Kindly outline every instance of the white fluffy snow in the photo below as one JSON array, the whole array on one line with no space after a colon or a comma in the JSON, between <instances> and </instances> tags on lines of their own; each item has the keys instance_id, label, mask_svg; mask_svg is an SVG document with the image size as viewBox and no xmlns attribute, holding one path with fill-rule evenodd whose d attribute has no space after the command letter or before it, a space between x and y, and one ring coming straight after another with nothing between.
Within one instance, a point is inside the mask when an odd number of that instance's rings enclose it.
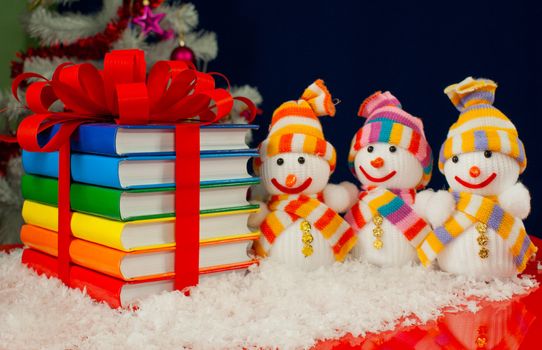
<instances>
[{"instance_id":1,"label":"white fluffy snow","mask_svg":"<svg viewBox=\"0 0 542 350\"><path fill-rule=\"evenodd\" d=\"M515 294L524 293L538 284L528 276L507 281L479 282L437 271L429 271L417 266L407 266L400 268L380 268L356 261L350 261L309 272L293 271L284 266L266 262L252 268L249 274L234 273L203 281L188 297L176 292L154 296L142 301L138 311L114 310L105 305L93 302L79 291L67 289L57 280L38 276L20 264L20 250L9 254L0 254L0 348L21 349L177 349L271 348L290 349L311 347L319 339L339 337L349 332L355 335L391 329L402 319L404 324L421 323L439 317L441 309L476 309L476 303L471 300L473 296L494 300L508 299Z\"/></svg>"}]
</instances>

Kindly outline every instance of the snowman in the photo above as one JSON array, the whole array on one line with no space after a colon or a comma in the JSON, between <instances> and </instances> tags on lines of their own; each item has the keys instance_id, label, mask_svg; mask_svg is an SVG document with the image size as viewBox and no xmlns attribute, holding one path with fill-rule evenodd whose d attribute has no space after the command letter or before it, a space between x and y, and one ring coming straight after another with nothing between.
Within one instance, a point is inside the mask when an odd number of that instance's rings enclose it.
<instances>
[{"instance_id":1,"label":"snowman","mask_svg":"<svg viewBox=\"0 0 542 350\"><path fill-rule=\"evenodd\" d=\"M366 118L365 125L354 135L349 154L349 164L352 171L361 183L363 191L359 194L359 200L349 211L345 217L357 233L358 242L352 252L354 256L379 266L400 266L417 260L417 248L431 229L427 222L418 214L413 206L416 199L416 190L425 187L430 180L432 168L432 152L424 135L422 121L403 110L398 100L389 92L377 92L364 101L359 110L359 115Z\"/></svg>"},{"instance_id":2,"label":"snowman","mask_svg":"<svg viewBox=\"0 0 542 350\"><path fill-rule=\"evenodd\" d=\"M496 83L486 79L474 79L470 77L459 83L450 86L444 91L461 113L457 122L453 124L441 149L439 160L439 169L445 176L451 192L441 191L436 192L426 191L420 194L420 208L434 227L434 233L428 235L419 250L420 258L425 265L429 265L436 258L441 270L482 279L511 277L523 271L527 262L535 253L537 249L529 239L522 222L530 212L530 196L526 187L517 181L526 166L525 150L514 125L502 112L493 106Z\"/></svg>"},{"instance_id":3,"label":"snowman","mask_svg":"<svg viewBox=\"0 0 542 350\"><path fill-rule=\"evenodd\" d=\"M260 203L260 212L251 216L248 224L253 227L259 227L262 234L255 247L258 254L280 262L306 270L310 270L339 261L343 260L355 244L356 238L350 226L337 212L343 212L354 202L357 192L353 184L344 183L339 185L327 184L336 164L336 154L332 145L325 140L318 117L326 115L333 116L335 111L330 95L322 80L317 80L307 88L299 100L286 102L274 111L268 136L259 147L260 157L255 162L255 170L261 177L262 185L271 197L266 203Z\"/></svg>"}]
</instances>

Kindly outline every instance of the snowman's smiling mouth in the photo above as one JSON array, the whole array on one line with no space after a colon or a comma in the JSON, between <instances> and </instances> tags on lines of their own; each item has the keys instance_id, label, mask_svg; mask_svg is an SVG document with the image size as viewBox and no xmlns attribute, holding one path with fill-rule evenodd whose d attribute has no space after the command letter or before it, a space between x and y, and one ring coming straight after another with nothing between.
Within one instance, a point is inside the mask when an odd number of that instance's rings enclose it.
<instances>
[{"instance_id":1,"label":"snowman's smiling mouth","mask_svg":"<svg viewBox=\"0 0 542 350\"><path fill-rule=\"evenodd\" d=\"M390 172L390 173L383 177L377 178L379 177L374 177L369 174L364 170L362 166L359 166L359 168L363 174L369 181L374 182L382 182L386 181L390 179L394 176L396 175L396 171L394 170Z\"/></svg>"},{"instance_id":2,"label":"snowman's smiling mouth","mask_svg":"<svg viewBox=\"0 0 542 350\"><path fill-rule=\"evenodd\" d=\"M300 186L296 187L287 187L281 184L274 178L271 179L272 184L283 193L292 194L296 194L301 192L310 186L312 182L312 177L308 177Z\"/></svg>"},{"instance_id":3,"label":"snowman's smiling mouth","mask_svg":"<svg viewBox=\"0 0 542 350\"><path fill-rule=\"evenodd\" d=\"M470 183L464 180L457 176L455 176L455 180L462 185L468 188L475 189L479 189L484 187L490 184L496 177L496 173L492 173L490 176L483 181L477 184Z\"/></svg>"}]
</instances>

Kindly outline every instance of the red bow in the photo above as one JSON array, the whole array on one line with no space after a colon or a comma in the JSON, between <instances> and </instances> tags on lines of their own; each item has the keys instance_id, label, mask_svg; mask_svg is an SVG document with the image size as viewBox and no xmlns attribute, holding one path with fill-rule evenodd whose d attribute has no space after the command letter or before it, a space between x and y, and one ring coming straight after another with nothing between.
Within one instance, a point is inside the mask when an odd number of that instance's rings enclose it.
<instances>
[{"instance_id":1,"label":"red bow","mask_svg":"<svg viewBox=\"0 0 542 350\"><path fill-rule=\"evenodd\" d=\"M249 123L256 114L256 107L249 99L242 97L232 97L228 90L216 88L213 74L199 72L187 63L178 61L161 61L155 64L147 76L143 50L119 50L106 54L104 61L104 69L100 71L88 63L74 65L69 63L62 64L55 70L51 81L36 73L23 73L13 81L12 92L16 98L19 85L26 79L35 78L42 80L30 84L26 92L27 105L35 114L25 118L18 127L16 140L26 151L43 152L59 151L59 205L58 248L59 277L68 285L70 264L69 249L71 238L70 178L70 137L81 124L95 122L115 122L119 124L176 124L176 240L175 283L177 290L196 284L198 280L199 234L199 125L216 122L230 113L235 99L243 102L249 107ZM59 126L57 133L42 146L39 142L39 134L55 125ZM64 105L64 112L51 112L50 107L59 99ZM16 141L5 137L0 140Z\"/></svg>"},{"instance_id":2,"label":"red bow","mask_svg":"<svg viewBox=\"0 0 542 350\"><path fill-rule=\"evenodd\" d=\"M31 83L26 92L27 105L35 114L26 118L21 122L17 135L17 139L22 148L31 151L40 151L45 152L58 150L70 137L80 124L92 122L115 122L119 124L172 124L185 120L196 120L205 124L212 123L231 113L234 98L247 104L252 119L256 113L256 107L248 99L241 97L233 98L226 89L216 89L213 75L196 71L187 63L179 61L160 61L153 66L147 78L144 52L140 50L118 50L106 54L102 72L89 63L75 65L68 63L62 64L55 70L51 81L36 73L23 73L13 81L12 91L18 100L17 91L19 86L25 79L34 78L44 80ZM36 135L56 124L60 125L58 132L47 144L40 146ZM65 112L52 112L48 109L57 100L63 101Z\"/></svg>"}]
</instances>

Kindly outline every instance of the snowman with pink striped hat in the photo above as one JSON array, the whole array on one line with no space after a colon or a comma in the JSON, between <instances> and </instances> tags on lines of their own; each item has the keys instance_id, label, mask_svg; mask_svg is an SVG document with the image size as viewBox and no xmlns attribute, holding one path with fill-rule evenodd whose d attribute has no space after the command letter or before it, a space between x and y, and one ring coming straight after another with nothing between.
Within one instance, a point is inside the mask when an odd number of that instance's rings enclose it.
<instances>
[{"instance_id":1,"label":"snowman with pink striped hat","mask_svg":"<svg viewBox=\"0 0 542 350\"><path fill-rule=\"evenodd\" d=\"M365 100L360 107L358 115L365 118L365 123L354 136L349 153L349 165L351 170L361 183L362 187L358 202L350 209L345 217L357 233L358 241L352 253L356 257L379 266L400 266L418 260L416 248L431 231L431 227L415 210L416 191L425 188L431 177L433 159L431 149L424 134L422 121L403 110L399 101L389 92L376 92Z\"/></svg>"}]
</instances>

